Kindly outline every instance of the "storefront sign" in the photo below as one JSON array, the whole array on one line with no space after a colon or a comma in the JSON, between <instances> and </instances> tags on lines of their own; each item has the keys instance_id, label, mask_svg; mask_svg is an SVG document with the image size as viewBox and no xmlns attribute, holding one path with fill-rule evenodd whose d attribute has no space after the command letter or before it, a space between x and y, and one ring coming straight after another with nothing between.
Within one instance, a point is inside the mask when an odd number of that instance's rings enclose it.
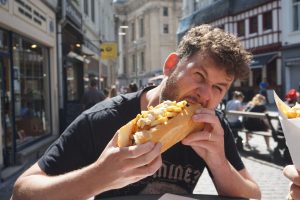
<instances>
[{"instance_id":1,"label":"storefront sign","mask_svg":"<svg viewBox=\"0 0 300 200\"><path fill-rule=\"evenodd\" d=\"M100 49L92 43L89 39L85 38L84 39L84 45L93 52L98 55L100 54Z\"/></svg>"},{"instance_id":2,"label":"storefront sign","mask_svg":"<svg viewBox=\"0 0 300 200\"><path fill-rule=\"evenodd\" d=\"M5 9L8 10L9 6L8 7L9 1L7 0L0 0L0 7Z\"/></svg>"},{"instance_id":3,"label":"storefront sign","mask_svg":"<svg viewBox=\"0 0 300 200\"><path fill-rule=\"evenodd\" d=\"M20 0L16 0L15 3L16 3L14 6L14 14L20 18L37 27L46 32L47 32L47 17L45 13L40 9L35 6L29 1Z\"/></svg>"},{"instance_id":4,"label":"storefront sign","mask_svg":"<svg viewBox=\"0 0 300 200\"><path fill-rule=\"evenodd\" d=\"M105 42L107 43L102 43L101 46L101 59L106 60L115 60L117 57L117 44L113 42Z\"/></svg>"},{"instance_id":5,"label":"storefront sign","mask_svg":"<svg viewBox=\"0 0 300 200\"><path fill-rule=\"evenodd\" d=\"M82 18L81 14L72 3L69 3L71 2L67 0L66 3L66 14L69 19L74 23L74 25L81 29L82 25Z\"/></svg>"}]
</instances>

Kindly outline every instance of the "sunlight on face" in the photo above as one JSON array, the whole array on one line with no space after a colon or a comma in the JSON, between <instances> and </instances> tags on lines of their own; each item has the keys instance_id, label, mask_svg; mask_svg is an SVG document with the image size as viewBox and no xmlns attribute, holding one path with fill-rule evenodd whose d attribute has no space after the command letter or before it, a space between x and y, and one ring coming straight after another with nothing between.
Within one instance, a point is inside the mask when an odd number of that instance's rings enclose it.
<instances>
[{"instance_id":1,"label":"sunlight on face","mask_svg":"<svg viewBox=\"0 0 300 200\"><path fill-rule=\"evenodd\" d=\"M179 101L184 99L191 103L200 103L205 107L215 109L220 102L229 88L234 78L226 73L224 66L215 63L211 58L200 53L196 53L196 54L179 62L177 66L169 76L166 82L165 86L162 91L161 100L175 100Z\"/></svg>"}]
</instances>

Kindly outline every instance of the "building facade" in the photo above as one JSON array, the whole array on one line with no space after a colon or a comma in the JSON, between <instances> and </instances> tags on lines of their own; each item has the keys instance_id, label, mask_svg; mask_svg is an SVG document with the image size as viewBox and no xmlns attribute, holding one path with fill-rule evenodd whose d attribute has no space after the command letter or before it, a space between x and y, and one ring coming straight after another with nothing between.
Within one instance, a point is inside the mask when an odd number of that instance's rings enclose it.
<instances>
[{"instance_id":1,"label":"building facade","mask_svg":"<svg viewBox=\"0 0 300 200\"><path fill-rule=\"evenodd\" d=\"M144 0L138 1L129 0L127 1L115 1L115 8L118 19L117 24L119 35L119 54L118 81L119 87L126 86L131 82L136 82L139 87L147 86L148 79L156 75L162 74L162 70L165 60L169 53L175 51L176 47L176 31L181 14L182 0L167 0L163 1L159 0L154 0L148 1Z\"/></svg>"},{"instance_id":2,"label":"building facade","mask_svg":"<svg viewBox=\"0 0 300 200\"><path fill-rule=\"evenodd\" d=\"M59 123L57 109L58 111L57 68L56 30L55 1L52 8L44 1L33 1L11 0L9 1L1 1L0 6L0 67L1 107L0 165L0 177L1 175L1 169L28 161L39 156L48 145L57 136Z\"/></svg>"},{"instance_id":3,"label":"building facade","mask_svg":"<svg viewBox=\"0 0 300 200\"><path fill-rule=\"evenodd\" d=\"M237 89L244 92L247 100L251 99L254 94L259 92L259 84L263 81L268 81L268 99L270 103L274 102L272 91L274 89L280 94L282 94L282 67L281 44L281 38L282 36L280 24L281 8L281 1L277 0L255 0L251 1L243 0L234 0L230 1L221 0L217 1L211 1L199 10L184 17L181 22L177 33L179 40L187 30L194 26L204 24L210 24L232 33L238 36L246 49L253 53L253 59L251 63L251 72L248 80L242 81L236 81L233 85L232 90ZM213 10L216 12L211 12Z\"/></svg>"},{"instance_id":4,"label":"building facade","mask_svg":"<svg viewBox=\"0 0 300 200\"><path fill-rule=\"evenodd\" d=\"M300 90L300 78L299 80L300 72L300 53L299 55L300 49L300 1L294 0L287 0L282 2L282 14L281 19L282 19L281 23L282 31L282 49L283 71L283 79L286 84L284 88L284 93L285 95L289 89L294 88Z\"/></svg>"},{"instance_id":5,"label":"building facade","mask_svg":"<svg viewBox=\"0 0 300 200\"><path fill-rule=\"evenodd\" d=\"M104 46L102 45L110 44L116 47L116 34L115 17L113 5L113 1L111 0L108 0L104 1L99 1L99 4L98 11L101 15L99 17L99 26L98 35L100 36L101 40L102 47ZM106 88L109 89L113 87L115 87L117 79L116 76L116 72L117 60L116 56L114 56L109 59L108 59L103 56L101 58L100 66L100 70L101 78L100 78L102 89ZM105 49L101 47L101 53L104 53ZM117 52L117 49L113 50Z\"/></svg>"}]
</instances>

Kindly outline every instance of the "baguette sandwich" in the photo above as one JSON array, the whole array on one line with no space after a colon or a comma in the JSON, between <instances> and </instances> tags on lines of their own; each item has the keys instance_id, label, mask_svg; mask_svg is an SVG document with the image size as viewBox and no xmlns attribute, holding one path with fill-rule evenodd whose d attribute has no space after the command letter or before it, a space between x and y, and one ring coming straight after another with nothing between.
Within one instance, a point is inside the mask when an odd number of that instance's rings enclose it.
<instances>
[{"instance_id":1,"label":"baguette sandwich","mask_svg":"<svg viewBox=\"0 0 300 200\"><path fill-rule=\"evenodd\" d=\"M162 153L178 142L185 138L189 133L196 129L199 130L203 129L204 125L203 123L197 123L192 120L192 116L197 108L201 108L201 104L196 104L188 105L186 101L182 101L178 102L172 101L167 100L158 105L154 107L149 107L147 111L143 111L139 114L132 120L123 126L118 130L118 147L125 147L137 144L142 144L148 141L158 142L162 144L161 153Z\"/></svg>"}]
</instances>

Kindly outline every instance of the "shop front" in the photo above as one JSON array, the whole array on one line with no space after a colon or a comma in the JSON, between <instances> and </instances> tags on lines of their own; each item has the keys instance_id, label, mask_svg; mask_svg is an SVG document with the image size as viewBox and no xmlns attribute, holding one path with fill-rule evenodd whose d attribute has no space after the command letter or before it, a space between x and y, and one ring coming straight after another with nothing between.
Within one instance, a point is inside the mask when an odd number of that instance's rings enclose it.
<instances>
[{"instance_id":1,"label":"shop front","mask_svg":"<svg viewBox=\"0 0 300 200\"><path fill-rule=\"evenodd\" d=\"M1 19L0 32L0 78L1 96L0 100L1 104L1 124L2 130L0 148L1 157L0 162L0 169L17 164L22 164L22 157L20 153L38 143L44 140L48 141L54 130L53 125L57 124L52 119L53 100L56 95L51 91L52 85L56 83L54 77L50 83L51 76L50 68L55 66L55 37L54 30L41 29L46 24L55 22L43 15L45 10L51 13L47 7L43 10L35 7L35 12L29 12L33 5L29 2L22 4L18 1L8 1L7 10L0 10ZM24 13L31 14L36 21L31 21L26 17ZM26 12L16 13L24 8L28 8ZM36 149L35 155L40 155L38 148ZM53 20L55 20L54 13L52 13ZM35 145L41 148L46 148L39 145ZM11 10L16 10L10 14Z\"/></svg>"}]
</instances>

